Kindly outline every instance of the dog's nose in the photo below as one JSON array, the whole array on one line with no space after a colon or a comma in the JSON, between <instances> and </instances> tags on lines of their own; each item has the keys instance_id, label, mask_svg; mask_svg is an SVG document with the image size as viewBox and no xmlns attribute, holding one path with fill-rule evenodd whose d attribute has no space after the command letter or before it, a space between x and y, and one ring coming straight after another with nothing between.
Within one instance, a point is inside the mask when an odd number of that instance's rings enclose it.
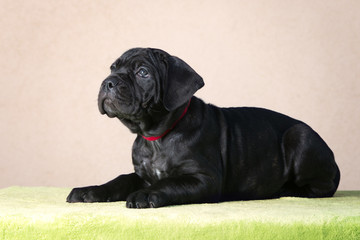
<instances>
[{"instance_id":1,"label":"dog's nose","mask_svg":"<svg viewBox=\"0 0 360 240\"><path fill-rule=\"evenodd\" d=\"M116 86L119 82L116 78L108 78L104 80L104 84L105 88L108 88L106 89L110 90Z\"/></svg>"}]
</instances>

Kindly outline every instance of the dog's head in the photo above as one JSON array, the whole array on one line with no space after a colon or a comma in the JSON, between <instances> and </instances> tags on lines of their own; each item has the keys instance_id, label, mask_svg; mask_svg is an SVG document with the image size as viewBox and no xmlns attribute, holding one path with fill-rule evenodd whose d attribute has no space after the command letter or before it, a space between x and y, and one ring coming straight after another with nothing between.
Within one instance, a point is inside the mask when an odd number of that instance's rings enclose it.
<instances>
[{"instance_id":1,"label":"dog's head","mask_svg":"<svg viewBox=\"0 0 360 240\"><path fill-rule=\"evenodd\" d=\"M111 65L111 73L103 82L101 86L98 98L98 103L99 109L102 114L106 114L110 117L117 117L134 133L143 134L153 128L168 115L180 108L188 102L195 92L204 85L202 78L187 64L182 60L163 51L158 49L144 48L135 48L127 51Z\"/></svg>"}]
</instances>

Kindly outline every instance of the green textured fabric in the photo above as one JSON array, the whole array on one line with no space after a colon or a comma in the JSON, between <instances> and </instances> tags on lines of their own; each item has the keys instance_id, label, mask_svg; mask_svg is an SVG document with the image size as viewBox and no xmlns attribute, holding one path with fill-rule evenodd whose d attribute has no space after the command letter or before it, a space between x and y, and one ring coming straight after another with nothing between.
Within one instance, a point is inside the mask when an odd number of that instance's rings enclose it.
<instances>
[{"instance_id":1,"label":"green textured fabric","mask_svg":"<svg viewBox=\"0 0 360 240\"><path fill-rule=\"evenodd\" d=\"M286 198L267 200L227 202L216 204L199 204L167 207L156 209L126 209L125 202L105 203L81 203L69 204L64 201L70 189L60 188L34 187L11 187L0 190L0 239L144 239L262 239L302 239L339 239L360 239L360 191L347 191L337 192L334 198L315 199L297 198Z\"/></svg>"}]
</instances>

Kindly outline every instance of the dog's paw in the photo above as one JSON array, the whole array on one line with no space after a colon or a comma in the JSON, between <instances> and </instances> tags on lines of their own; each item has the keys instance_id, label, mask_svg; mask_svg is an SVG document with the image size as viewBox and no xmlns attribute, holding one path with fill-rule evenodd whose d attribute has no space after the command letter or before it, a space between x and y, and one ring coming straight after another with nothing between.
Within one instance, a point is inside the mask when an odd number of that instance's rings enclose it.
<instances>
[{"instance_id":1,"label":"dog's paw","mask_svg":"<svg viewBox=\"0 0 360 240\"><path fill-rule=\"evenodd\" d=\"M164 206L169 205L169 202L166 197L165 194L148 190L140 190L131 194L127 197L126 206L128 208L156 208Z\"/></svg>"},{"instance_id":2,"label":"dog's paw","mask_svg":"<svg viewBox=\"0 0 360 240\"><path fill-rule=\"evenodd\" d=\"M76 188L72 189L66 200L66 201L70 203L81 202L89 202L87 203L94 202L105 202L109 201L107 192L105 188L101 186L88 186L90 187Z\"/></svg>"}]
</instances>

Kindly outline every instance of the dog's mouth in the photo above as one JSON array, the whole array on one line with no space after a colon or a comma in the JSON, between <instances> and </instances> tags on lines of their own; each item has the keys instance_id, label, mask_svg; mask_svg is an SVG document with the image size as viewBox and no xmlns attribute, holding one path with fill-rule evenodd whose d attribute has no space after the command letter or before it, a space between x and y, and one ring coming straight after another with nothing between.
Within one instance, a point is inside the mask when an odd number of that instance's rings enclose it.
<instances>
[{"instance_id":1,"label":"dog's mouth","mask_svg":"<svg viewBox=\"0 0 360 240\"><path fill-rule=\"evenodd\" d=\"M109 117L112 118L117 118L126 126L133 132L135 133L139 131L139 125L140 123L134 119L133 118L132 116L125 113L123 113L118 109L119 107L117 102L109 98L105 98L101 100L99 98L99 109L101 114L105 114Z\"/></svg>"},{"instance_id":2,"label":"dog's mouth","mask_svg":"<svg viewBox=\"0 0 360 240\"><path fill-rule=\"evenodd\" d=\"M106 114L108 117L113 118L117 116L118 115L118 111L112 100L108 98L106 98L102 100L99 100L99 110L101 114Z\"/></svg>"},{"instance_id":3,"label":"dog's mouth","mask_svg":"<svg viewBox=\"0 0 360 240\"><path fill-rule=\"evenodd\" d=\"M141 103L139 94L137 94L132 91L130 91L130 87L124 84L120 85L113 86L106 88L106 84L102 84L99 92L98 99L98 107L101 114L106 115L111 118L118 118L125 126L129 128L131 132L136 133L140 131L144 117L144 111L145 105L150 102Z\"/></svg>"},{"instance_id":4,"label":"dog's mouth","mask_svg":"<svg viewBox=\"0 0 360 240\"><path fill-rule=\"evenodd\" d=\"M106 114L108 117L113 118L117 117L119 120L124 121L127 123L134 122L135 116L131 113L133 110L133 108L129 106L132 104L127 104L117 99L113 99L105 94L104 95L100 94L99 96L98 103L99 110L102 115Z\"/></svg>"},{"instance_id":5,"label":"dog's mouth","mask_svg":"<svg viewBox=\"0 0 360 240\"><path fill-rule=\"evenodd\" d=\"M132 102L132 97L131 93L127 93L127 91L124 91L123 94L124 96L120 95L118 91L116 89L108 90L107 90L102 86L98 96L98 107L101 114L105 114L109 117L112 118L116 117L123 118L126 113L130 111L131 111L130 103Z\"/></svg>"}]
</instances>

